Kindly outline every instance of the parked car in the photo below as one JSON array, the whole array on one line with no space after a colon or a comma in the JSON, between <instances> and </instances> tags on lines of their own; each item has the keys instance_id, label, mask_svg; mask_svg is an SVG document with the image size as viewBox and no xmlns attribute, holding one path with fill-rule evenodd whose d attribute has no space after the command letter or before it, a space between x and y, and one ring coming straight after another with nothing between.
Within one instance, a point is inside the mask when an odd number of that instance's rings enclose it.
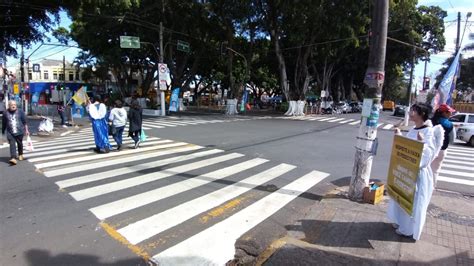
<instances>
[{"instance_id":1,"label":"parked car","mask_svg":"<svg viewBox=\"0 0 474 266\"><path fill-rule=\"evenodd\" d=\"M395 111L395 103L392 101L387 101L387 100L383 102L382 110L384 111L389 110L393 112Z\"/></svg>"},{"instance_id":2,"label":"parked car","mask_svg":"<svg viewBox=\"0 0 474 266\"><path fill-rule=\"evenodd\" d=\"M353 113L360 113L362 110L362 103L358 102L352 102L349 104L350 110L350 112Z\"/></svg>"},{"instance_id":3,"label":"parked car","mask_svg":"<svg viewBox=\"0 0 474 266\"><path fill-rule=\"evenodd\" d=\"M474 131L474 114L472 113L457 113L457 114L450 117L449 120L453 123L455 128L456 128L456 138L460 140L468 143L472 146L474 146L474 139L473 135Z\"/></svg>"},{"instance_id":4,"label":"parked car","mask_svg":"<svg viewBox=\"0 0 474 266\"><path fill-rule=\"evenodd\" d=\"M336 108L342 113L348 113L351 109L347 103L345 102L340 102L336 104Z\"/></svg>"},{"instance_id":5,"label":"parked car","mask_svg":"<svg viewBox=\"0 0 474 266\"><path fill-rule=\"evenodd\" d=\"M400 116L404 117L405 115L405 111L406 113L407 106L397 105L395 108L395 110L393 115L396 116Z\"/></svg>"}]
</instances>

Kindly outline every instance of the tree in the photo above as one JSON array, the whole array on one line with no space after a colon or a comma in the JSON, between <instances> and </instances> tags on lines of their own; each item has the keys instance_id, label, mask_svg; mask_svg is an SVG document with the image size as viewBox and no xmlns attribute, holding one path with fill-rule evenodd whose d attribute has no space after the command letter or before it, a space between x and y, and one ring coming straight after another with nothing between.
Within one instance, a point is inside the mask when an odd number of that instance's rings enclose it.
<instances>
[{"instance_id":1,"label":"tree","mask_svg":"<svg viewBox=\"0 0 474 266\"><path fill-rule=\"evenodd\" d=\"M0 4L0 27L2 30L0 37L2 40L0 43L0 50L4 51L7 56L18 56L18 52L15 44L23 45L28 48L32 43L40 41L46 37L45 33L53 29L54 24L59 21L59 17L58 13L61 9L60 0L42 0L38 1L34 0L18 0L16 1L3 1Z\"/></svg>"}]
</instances>

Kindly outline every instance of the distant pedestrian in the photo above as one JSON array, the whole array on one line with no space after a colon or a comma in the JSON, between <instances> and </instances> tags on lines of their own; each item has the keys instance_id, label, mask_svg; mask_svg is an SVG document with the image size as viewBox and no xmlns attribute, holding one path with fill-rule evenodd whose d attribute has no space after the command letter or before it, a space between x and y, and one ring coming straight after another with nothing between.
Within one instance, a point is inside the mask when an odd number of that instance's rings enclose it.
<instances>
[{"instance_id":1,"label":"distant pedestrian","mask_svg":"<svg viewBox=\"0 0 474 266\"><path fill-rule=\"evenodd\" d=\"M8 109L4 112L2 120L2 135L6 134L10 147L10 158L9 163L13 165L17 165L17 157L20 161L24 160L23 153L23 140L24 134L29 135L28 126L27 127L26 116L22 110L17 109L17 104L14 100L8 102ZM17 155L17 145L18 147L18 158Z\"/></svg>"},{"instance_id":2,"label":"distant pedestrian","mask_svg":"<svg viewBox=\"0 0 474 266\"><path fill-rule=\"evenodd\" d=\"M6 109L5 104L5 100L3 96L4 95L0 95L0 114L3 114Z\"/></svg>"},{"instance_id":3,"label":"distant pedestrian","mask_svg":"<svg viewBox=\"0 0 474 266\"><path fill-rule=\"evenodd\" d=\"M114 139L117 144L117 150L121 150L122 144L123 143L122 138L123 133L127 120L127 112L124 107L123 109L123 104L120 100L116 100L114 108L110 111L109 120L112 121L112 132L111 132Z\"/></svg>"},{"instance_id":4,"label":"distant pedestrian","mask_svg":"<svg viewBox=\"0 0 474 266\"><path fill-rule=\"evenodd\" d=\"M59 117L60 115L61 122L61 126L65 128L67 128L65 115L65 111L66 107L62 104L64 103L61 103L57 105L57 110Z\"/></svg>"},{"instance_id":5,"label":"distant pedestrian","mask_svg":"<svg viewBox=\"0 0 474 266\"><path fill-rule=\"evenodd\" d=\"M442 165L443 161L447 154L447 149L449 145L450 141L452 141L453 137L453 131L454 127L453 124L449 119L449 118L455 110L446 104L441 104L435 113L431 121L434 126L441 125L444 130L444 141L439 152L431 164L431 166L433 173L433 177L434 185L436 188L437 179L440 169Z\"/></svg>"},{"instance_id":6,"label":"distant pedestrian","mask_svg":"<svg viewBox=\"0 0 474 266\"><path fill-rule=\"evenodd\" d=\"M135 143L134 147L135 149L139 147L140 141L140 136L142 128L142 110L137 100L133 100L131 104L131 105L128 116L129 122L129 136L133 139Z\"/></svg>"},{"instance_id":7,"label":"distant pedestrian","mask_svg":"<svg viewBox=\"0 0 474 266\"><path fill-rule=\"evenodd\" d=\"M94 136L96 147L95 151L99 153L103 151L103 152L108 153L110 150L110 144L108 138L108 125L106 119L107 112L107 108L104 104L100 102L100 97L96 96L93 100L94 100L93 104L88 98L88 104L87 108L91 119Z\"/></svg>"}]
</instances>

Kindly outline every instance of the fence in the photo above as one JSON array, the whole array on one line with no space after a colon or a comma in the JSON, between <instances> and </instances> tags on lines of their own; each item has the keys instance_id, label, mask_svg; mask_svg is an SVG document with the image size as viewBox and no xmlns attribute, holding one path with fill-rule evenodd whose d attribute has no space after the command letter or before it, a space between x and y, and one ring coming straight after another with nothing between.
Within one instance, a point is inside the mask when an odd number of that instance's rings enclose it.
<instances>
[{"instance_id":1,"label":"fence","mask_svg":"<svg viewBox=\"0 0 474 266\"><path fill-rule=\"evenodd\" d=\"M456 103L455 105L454 103L454 108L457 112L466 113L474 113L474 103Z\"/></svg>"}]
</instances>

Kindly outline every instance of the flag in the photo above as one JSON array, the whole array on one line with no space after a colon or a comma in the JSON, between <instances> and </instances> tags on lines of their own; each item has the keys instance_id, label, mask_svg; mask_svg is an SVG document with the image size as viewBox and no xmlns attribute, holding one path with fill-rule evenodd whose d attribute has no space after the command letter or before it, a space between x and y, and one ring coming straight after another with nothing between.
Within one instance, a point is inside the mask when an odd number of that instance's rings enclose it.
<instances>
[{"instance_id":1,"label":"flag","mask_svg":"<svg viewBox=\"0 0 474 266\"><path fill-rule=\"evenodd\" d=\"M456 84L456 80L458 75L459 69L459 64L460 52L458 52L458 53L454 59L445 75L442 80L438 88L438 90L440 94L440 104L448 104L448 105L452 104L452 92L454 91Z\"/></svg>"},{"instance_id":2,"label":"flag","mask_svg":"<svg viewBox=\"0 0 474 266\"><path fill-rule=\"evenodd\" d=\"M85 91L83 87L80 88L80 89L76 91L72 98L77 104L81 105L87 101L87 96Z\"/></svg>"}]
</instances>

